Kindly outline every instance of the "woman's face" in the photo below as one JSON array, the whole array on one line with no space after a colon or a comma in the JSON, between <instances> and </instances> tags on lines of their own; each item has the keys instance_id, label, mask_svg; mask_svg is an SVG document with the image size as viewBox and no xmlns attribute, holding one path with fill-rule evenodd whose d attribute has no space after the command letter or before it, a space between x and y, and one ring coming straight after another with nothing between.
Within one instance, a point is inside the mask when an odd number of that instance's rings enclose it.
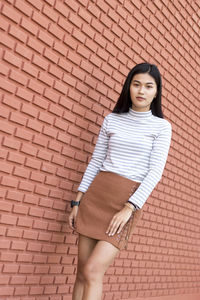
<instances>
[{"instance_id":1,"label":"woman's face","mask_svg":"<svg viewBox=\"0 0 200 300\"><path fill-rule=\"evenodd\" d=\"M132 109L136 111L146 111L150 110L150 105L157 93L157 85L154 78L150 75L147 73L140 73L133 76L130 86L130 95L132 103Z\"/></svg>"}]
</instances>

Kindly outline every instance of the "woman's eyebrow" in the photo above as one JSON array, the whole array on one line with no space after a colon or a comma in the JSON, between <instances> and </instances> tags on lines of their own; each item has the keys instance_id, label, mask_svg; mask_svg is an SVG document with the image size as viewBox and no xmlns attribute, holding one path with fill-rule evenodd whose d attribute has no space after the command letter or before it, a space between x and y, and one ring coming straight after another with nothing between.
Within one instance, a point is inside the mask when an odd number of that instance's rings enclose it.
<instances>
[{"instance_id":1,"label":"woman's eyebrow","mask_svg":"<svg viewBox=\"0 0 200 300\"><path fill-rule=\"evenodd\" d=\"M148 82L145 84L155 84L152 82ZM133 81L135 82L139 82L140 84L140 81L136 80Z\"/></svg>"}]
</instances>

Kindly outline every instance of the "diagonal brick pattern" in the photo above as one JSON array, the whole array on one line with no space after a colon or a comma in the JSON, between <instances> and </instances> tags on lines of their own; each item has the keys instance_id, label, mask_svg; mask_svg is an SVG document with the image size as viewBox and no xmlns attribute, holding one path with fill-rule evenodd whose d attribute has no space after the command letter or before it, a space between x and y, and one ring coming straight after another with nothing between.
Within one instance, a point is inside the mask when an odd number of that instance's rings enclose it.
<instances>
[{"instance_id":1,"label":"diagonal brick pattern","mask_svg":"<svg viewBox=\"0 0 200 300\"><path fill-rule=\"evenodd\" d=\"M92 153L103 118L110 112L116 102L127 74L134 65L143 61L148 61L157 65L163 77L163 111L166 119L171 121L173 129L172 143L163 177L149 198L145 206L143 217L133 235L126 251L121 251L105 275L103 299L143 299L176 300L188 294L188 300L200 299L200 262L199 258L200 240L199 167L200 163L199 122L200 108L199 104L200 82L200 5L199 1L171 1L157 0L153 1L95 0L2 0L0 4L0 55L1 59L0 76L0 209L0 300L70 300L76 273L77 259L77 234L72 232L68 226L67 220L70 209L69 201L75 197L75 192Z\"/></svg>"}]
</instances>

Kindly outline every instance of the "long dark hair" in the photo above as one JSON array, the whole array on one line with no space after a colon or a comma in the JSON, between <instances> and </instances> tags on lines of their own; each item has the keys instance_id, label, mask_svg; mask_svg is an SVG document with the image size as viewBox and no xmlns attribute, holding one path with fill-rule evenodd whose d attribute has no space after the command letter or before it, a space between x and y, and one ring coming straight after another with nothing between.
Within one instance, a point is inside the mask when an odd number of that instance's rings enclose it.
<instances>
[{"instance_id":1,"label":"long dark hair","mask_svg":"<svg viewBox=\"0 0 200 300\"><path fill-rule=\"evenodd\" d=\"M132 107L132 103L130 95L130 86L133 76L140 73L147 73L153 77L154 78L157 85L157 94L156 96L151 103L150 108L152 112L152 114L161 118L164 118L161 106L161 101L162 83L161 76L159 71L156 65L145 62L146 63L141 63L136 65L135 67L131 69L126 79L122 89L121 93L115 106L112 112L120 114L118 113L128 112L130 107Z\"/></svg>"}]
</instances>

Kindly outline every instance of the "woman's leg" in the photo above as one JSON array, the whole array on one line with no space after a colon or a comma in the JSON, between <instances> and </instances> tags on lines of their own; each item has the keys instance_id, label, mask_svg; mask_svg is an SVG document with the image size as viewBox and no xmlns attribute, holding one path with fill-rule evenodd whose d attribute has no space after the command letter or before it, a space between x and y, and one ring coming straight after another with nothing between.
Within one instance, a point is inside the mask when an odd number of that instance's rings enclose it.
<instances>
[{"instance_id":1,"label":"woman's leg","mask_svg":"<svg viewBox=\"0 0 200 300\"><path fill-rule=\"evenodd\" d=\"M98 241L87 261L84 268L83 273L85 283L84 284L84 289L83 296L81 300L101 300L102 295L103 283L103 277L110 264L112 263L116 255L119 251L120 250L110 243L105 241Z\"/></svg>"},{"instance_id":2,"label":"woman's leg","mask_svg":"<svg viewBox=\"0 0 200 300\"><path fill-rule=\"evenodd\" d=\"M84 288L84 284L83 269L87 261L95 246L97 242L97 240L91 238L83 235L79 234L78 243L78 258L77 269L76 280L74 286L72 298L72 300L81 300L82 298Z\"/></svg>"}]
</instances>

